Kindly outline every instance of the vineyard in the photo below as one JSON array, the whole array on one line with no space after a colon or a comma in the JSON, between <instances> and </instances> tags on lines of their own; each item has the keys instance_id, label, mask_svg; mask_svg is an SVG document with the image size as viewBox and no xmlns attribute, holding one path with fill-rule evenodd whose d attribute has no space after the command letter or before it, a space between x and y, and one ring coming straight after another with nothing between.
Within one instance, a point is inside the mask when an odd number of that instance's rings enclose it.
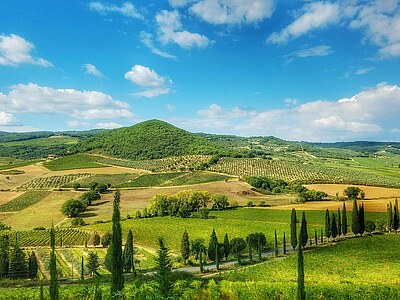
<instances>
[{"instance_id":1,"label":"vineyard","mask_svg":"<svg viewBox=\"0 0 400 300\"><path fill-rule=\"evenodd\" d=\"M352 184L371 185L393 187L399 187L400 185L398 178L360 171L352 169L329 167L321 164L303 163L293 161L273 160L267 160L256 158L223 158L216 164L211 166L210 170L215 172L224 173L241 177L252 176L265 176L278 179L283 179L289 181L299 181L303 183L345 183Z\"/></svg>"},{"instance_id":2,"label":"vineyard","mask_svg":"<svg viewBox=\"0 0 400 300\"><path fill-rule=\"evenodd\" d=\"M90 176L93 174L87 173L78 173L76 174L61 175L57 175L46 177L36 178L18 187L18 190L42 189L46 189L59 188L64 186L68 184L81 178L85 178Z\"/></svg>"},{"instance_id":3,"label":"vineyard","mask_svg":"<svg viewBox=\"0 0 400 300\"><path fill-rule=\"evenodd\" d=\"M26 192L12 200L2 205L0 205L0 212L8 212L19 211L37 203L45 198L49 195L50 195L50 192L44 191L28 191L30 192Z\"/></svg>"},{"instance_id":4,"label":"vineyard","mask_svg":"<svg viewBox=\"0 0 400 300\"><path fill-rule=\"evenodd\" d=\"M129 182L136 179L139 175L140 174L130 173L125 173L121 174L96 174L89 177L83 177L73 182L69 183L62 187L67 187L72 188L74 183L79 183L81 187L86 188L88 188L90 183L92 182L96 182L100 184L111 184L112 187L115 187L127 182Z\"/></svg>"},{"instance_id":5,"label":"vineyard","mask_svg":"<svg viewBox=\"0 0 400 300\"><path fill-rule=\"evenodd\" d=\"M154 172L179 171L190 170L195 169L198 164L206 162L210 159L210 156L204 155L189 155L187 156L169 157L161 159L145 160L138 161L117 159L109 158L97 157L96 161L103 164L110 165L114 165L124 167L147 170Z\"/></svg>"}]
</instances>

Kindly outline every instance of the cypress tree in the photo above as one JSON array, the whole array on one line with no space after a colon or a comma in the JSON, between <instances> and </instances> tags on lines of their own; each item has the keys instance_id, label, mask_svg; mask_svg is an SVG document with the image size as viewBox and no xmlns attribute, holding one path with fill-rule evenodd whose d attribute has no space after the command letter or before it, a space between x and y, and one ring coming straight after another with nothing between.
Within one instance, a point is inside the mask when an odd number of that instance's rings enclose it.
<instances>
[{"instance_id":1,"label":"cypress tree","mask_svg":"<svg viewBox=\"0 0 400 300\"><path fill-rule=\"evenodd\" d=\"M355 200L353 201L352 216L352 231L354 235L356 235L360 233L360 229L359 214L357 205L357 201Z\"/></svg>"},{"instance_id":2,"label":"cypress tree","mask_svg":"<svg viewBox=\"0 0 400 300\"><path fill-rule=\"evenodd\" d=\"M337 236L338 232L338 228L337 226L335 214L333 212L332 217L332 226L331 224L332 232L332 236L334 240Z\"/></svg>"},{"instance_id":3,"label":"cypress tree","mask_svg":"<svg viewBox=\"0 0 400 300\"><path fill-rule=\"evenodd\" d=\"M342 228L341 219L341 215L340 208L338 208L338 221L337 219L338 225L338 236L340 237L342 234Z\"/></svg>"},{"instance_id":4,"label":"cypress tree","mask_svg":"<svg viewBox=\"0 0 400 300\"><path fill-rule=\"evenodd\" d=\"M363 202L360 206L359 211L359 232L361 235L362 236L365 231L365 222L364 207Z\"/></svg>"},{"instance_id":5,"label":"cypress tree","mask_svg":"<svg viewBox=\"0 0 400 300\"><path fill-rule=\"evenodd\" d=\"M17 241L14 247L11 252L10 259L9 273L9 277L12 279L24 278L27 274L27 267L24 253L18 245Z\"/></svg>"},{"instance_id":6,"label":"cypress tree","mask_svg":"<svg viewBox=\"0 0 400 300\"><path fill-rule=\"evenodd\" d=\"M320 236L321 244L323 244L323 235L324 237L323 233L323 229L321 228L320 232Z\"/></svg>"},{"instance_id":7,"label":"cypress tree","mask_svg":"<svg viewBox=\"0 0 400 300\"><path fill-rule=\"evenodd\" d=\"M283 240L283 253L285 256L287 251L286 246L286 240L285 233L284 231Z\"/></svg>"},{"instance_id":8,"label":"cypress tree","mask_svg":"<svg viewBox=\"0 0 400 300\"><path fill-rule=\"evenodd\" d=\"M4 278L8 276L9 268L9 236L7 235L2 235L4 236L0 236L0 278Z\"/></svg>"},{"instance_id":9,"label":"cypress tree","mask_svg":"<svg viewBox=\"0 0 400 300\"><path fill-rule=\"evenodd\" d=\"M28 274L29 278L36 278L38 271L38 264L36 256L34 252L32 251L29 257L28 268Z\"/></svg>"},{"instance_id":10,"label":"cypress tree","mask_svg":"<svg viewBox=\"0 0 400 300\"><path fill-rule=\"evenodd\" d=\"M319 244L318 243L317 231L315 228L314 235L315 245Z\"/></svg>"},{"instance_id":11,"label":"cypress tree","mask_svg":"<svg viewBox=\"0 0 400 300\"><path fill-rule=\"evenodd\" d=\"M211 235L208 246L208 256L211 261L216 261L216 251L218 243L218 241L214 227Z\"/></svg>"},{"instance_id":12,"label":"cypress tree","mask_svg":"<svg viewBox=\"0 0 400 300\"><path fill-rule=\"evenodd\" d=\"M171 281L172 265L172 261L169 255L169 251L164 242L163 237L158 239L159 244L158 255L156 259L157 271L155 275L156 282L157 282L159 287L160 293L164 300L168 298L171 292L173 286L173 282Z\"/></svg>"},{"instance_id":13,"label":"cypress tree","mask_svg":"<svg viewBox=\"0 0 400 300\"><path fill-rule=\"evenodd\" d=\"M135 272L134 261L134 256L133 237L132 231L133 230L129 229L127 238L125 246L123 253L124 265L125 272Z\"/></svg>"},{"instance_id":14,"label":"cypress tree","mask_svg":"<svg viewBox=\"0 0 400 300\"><path fill-rule=\"evenodd\" d=\"M40 286L39 300L45 300L44 295L43 285L41 281Z\"/></svg>"},{"instance_id":15,"label":"cypress tree","mask_svg":"<svg viewBox=\"0 0 400 300\"><path fill-rule=\"evenodd\" d=\"M331 225L330 214L328 209L326 209L325 222L325 234L328 239L328 242L331 235Z\"/></svg>"},{"instance_id":16,"label":"cypress tree","mask_svg":"<svg viewBox=\"0 0 400 300\"><path fill-rule=\"evenodd\" d=\"M82 255L81 260L81 278L80 278L83 282L84 278L84 259Z\"/></svg>"},{"instance_id":17,"label":"cypress tree","mask_svg":"<svg viewBox=\"0 0 400 300\"><path fill-rule=\"evenodd\" d=\"M392 204L390 201L389 204L387 206L387 228L389 232L392 230L393 226L393 213Z\"/></svg>"},{"instance_id":18,"label":"cypress tree","mask_svg":"<svg viewBox=\"0 0 400 300\"><path fill-rule=\"evenodd\" d=\"M124 284L123 271L122 243L122 232L120 222L120 191L117 190L114 195L113 207L112 224L112 234L111 245L110 247L112 251L111 262L111 296L116 294L123 289Z\"/></svg>"},{"instance_id":19,"label":"cypress tree","mask_svg":"<svg viewBox=\"0 0 400 300\"><path fill-rule=\"evenodd\" d=\"M182 237L181 244L181 255L184 261L184 263L185 265L190 255L190 247L189 236L186 230L185 230Z\"/></svg>"},{"instance_id":20,"label":"cypress tree","mask_svg":"<svg viewBox=\"0 0 400 300\"><path fill-rule=\"evenodd\" d=\"M342 215L341 221L342 229L342 233L345 237L347 235L348 231L347 218L346 207L345 202L343 202Z\"/></svg>"},{"instance_id":21,"label":"cypress tree","mask_svg":"<svg viewBox=\"0 0 400 300\"><path fill-rule=\"evenodd\" d=\"M220 244L218 243L216 243L215 248L215 256L216 270L219 270L219 265L220 257L219 253L220 255Z\"/></svg>"},{"instance_id":22,"label":"cypress tree","mask_svg":"<svg viewBox=\"0 0 400 300\"><path fill-rule=\"evenodd\" d=\"M50 259L50 267L49 265L50 273L50 286L49 290L50 294L50 300L57 300L59 299L58 290L58 277L56 264L55 247L55 232L53 224L50 231L50 244L51 248Z\"/></svg>"},{"instance_id":23,"label":"cypress tree","mask_svg":"<svg viewBox=\"0 0 400 300\"><path fill-rule=\"evenodd\" d=\"M230 244L229 240L228 235L229 234L225 233L223 245L225 260L227 260L230 253Z\"/></svg>"},{"instance_id":24,"label":"cypress tree","mask_svg":"<svg viewBox=\"0 0 400 300\"><path fill-rule=\"evenodd\" d=\"M293 247L293 251L297 246L297 222L296 211L293 207L291 214L291 246Z\"/></svg>"},{"instance_id":25,"label":"cypress tree","mask_svg":"<svg viewBox=\"0 0 400 300\"><path fill-rule=\"evenodd\" d=\"M274 253L275 257L277 257L279 253L277 238L277 235L276 230L275 228L274 237Z\"/></svg>"},{"instance_id":26,"label":"cypress tree","mask_svg":"<svg viewBox=\"0 0 400 300\"><path fill-rule=\"evenodd\" d=\"M252 252L254 245L254 236L255 238L254 234L249 234L246 238L247 245L248 247L249 261L252 262Z\"/></svg>"},{"instance_id":27,"label":"cypress tree","mask_svg":"<svg viewBox=\"0 0 400 300\"><path fill-rule=\"evenodd\" d=\"M395 201L393 217L393 228L397 234L397 230L399 229L399 221L400 217L399 215L398 200L396 199Z\"/></svg>"},{"instance_id":28,"label":"cypress tree","mask_svg":"<svg viewBox=\"0 0 400 300\"><path fill-rule=\"evenodd\" d=\"M306 246L308 239L307 223L306 219L305 212L302 213L302 218L300 231L299 242L302 247Z\"/></svg>"},{"instance_id":29,"label":"cypress tree","mask_svg":"<svg viewBox=\"0 0 400 300\"><path fill-rule=\"evenodd\" d=\"M297 300L305 300L306 298L305 288L304 281L304 259L303 254L302 247L303 246L299 245L298 256L298 278L297 283L298 281L297 288Z\"/></svg>"}]
</instances>

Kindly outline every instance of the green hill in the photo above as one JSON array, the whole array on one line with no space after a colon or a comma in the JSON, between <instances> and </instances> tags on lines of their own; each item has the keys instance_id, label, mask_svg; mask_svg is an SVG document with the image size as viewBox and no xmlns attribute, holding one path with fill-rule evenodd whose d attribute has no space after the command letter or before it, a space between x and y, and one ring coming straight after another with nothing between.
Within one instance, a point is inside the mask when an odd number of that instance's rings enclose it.
<instances>
[{"instance_id":1,"label":"green hill","mask_svg":"<svg viewBox=\"0 0 400 300\"><path fill-rule=\"evenodd\" d=\"M74 152L82 152L91 151L97 153L104 154L121 158L138 160L151 159L155 159L172 156L203 154L212 155L227 152L225 147L218 145L207 139L178 128L168 123L157 120L148 120L132 126L111 130L85 140L80 141L74 148Z\"/></svg>"}]
</instances>

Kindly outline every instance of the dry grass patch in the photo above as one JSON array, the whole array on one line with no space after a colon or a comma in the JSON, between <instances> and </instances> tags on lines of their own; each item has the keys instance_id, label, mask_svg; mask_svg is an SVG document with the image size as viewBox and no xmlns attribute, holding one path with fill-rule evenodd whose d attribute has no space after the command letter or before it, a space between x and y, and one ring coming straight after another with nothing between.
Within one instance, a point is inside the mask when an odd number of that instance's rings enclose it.
<instances>
[{"instance_id":1,"label":"dry grass patch","mask_svg":"<svg viewBox=\"0 0 400 300\"><path fill-rule=\"evenodd\" d=\"M400 198L400 189L388 188L381 187L365 186L358 185L338 184L312 184L310 185L305 185L307 188L325 192L326 193L331 196L335 196L337 192L339 196L343 196L343 192L347 187L352 186L356 186L365 191L365 197L369 199L390 198L396 198L396 197Z\"/></svg>"},{"instance_id":2,"label":"dry grass patch","mask_svg":"<svg viewBox=\"0 0 400 300\"><path fill-rule=\"evenodd\" d=\"M1 191L0 194L0 205L4 204L12 200L22 194L22 192L10 191Z\"/></svg>"},{"instance_id":3,"label":"dry grass patch","mask_svg":"<svg viewBox=\"0 0 400 300\"><path fill-rule=\"evenodd\" d=\"M46 171L36 165L30 165L21 167L14 168L20 170L25 172L26 173L15 175L0 175L0 189L5 190L13 189L25 183L30 181L35 178L42 176L46 174Z\"/></svg>"}]
</instances>

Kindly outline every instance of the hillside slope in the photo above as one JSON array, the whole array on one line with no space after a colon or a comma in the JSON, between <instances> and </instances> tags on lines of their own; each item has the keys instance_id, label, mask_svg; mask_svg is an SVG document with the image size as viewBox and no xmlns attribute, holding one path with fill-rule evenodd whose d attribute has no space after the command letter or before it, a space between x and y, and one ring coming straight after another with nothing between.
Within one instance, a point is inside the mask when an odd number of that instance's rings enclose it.
<instances>
[{"instance_id":1,"label":"hillside slope","mask_svg":"<svg viewBox=\"0 0 400 300\"><path fill-rule=\"evenodd\" d=\"M75 152L82 152L91 151L121 158L138 160L149 159L156 159L170 156L174 156L198 154L214 154L226 152L226 148L204 138L178 128L168 123L157 120L148 120L132 126L111 130L91 138L82 141L74 147Z\"/></svg>"}]
</instances>

